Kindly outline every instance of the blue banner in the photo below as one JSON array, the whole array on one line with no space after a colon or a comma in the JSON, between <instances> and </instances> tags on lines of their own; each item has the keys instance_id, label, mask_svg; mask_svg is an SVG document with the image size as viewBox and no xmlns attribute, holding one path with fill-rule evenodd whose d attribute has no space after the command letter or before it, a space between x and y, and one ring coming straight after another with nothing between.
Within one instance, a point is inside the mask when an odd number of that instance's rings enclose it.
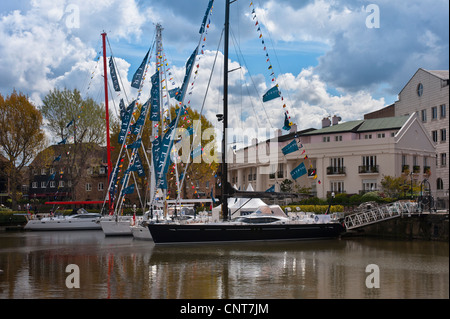
<instances>
[{"instance_id":1,"label":"blue banner","mask_svg":"<svg viewBox=\"0 0 450 319\"><path fill-rule=\"evenodd\" d=\"M292 153L298 150L299 150L299 148L296 140L294 138L294 140L289 143L289 144L282 148L282 153L285 155Z\"/></svg>"},{"instance_id":2,"label":"blue banner","mask_svg":"<svg viewBox=\"0 0 450 319\"><path fill-rule=\"evenodd\" d=\"M291 127L291 124L287 115L287 113L285 113L285 117L283 129L287 131L289 131Z\"/></svg>"},{"instance_id":3,"label":"blue banner","mask_svg":"<svg viewBox=\"0 0 450 319\"><path fill-rule=\"evenodd\" d=\"M120 86L118 80L117 74L115 68L113 60L113 57L111 56L109 61L110 73L114 88L115 91L120 91Z\"/></svg>"},{"instance_id":4,"label":"blue banner","mask_svg":"<svg viewBox=\"0 0 450 319\"><path fill-rule=\"evenodd\" d=\"M136 100L134 100L128 107L126 111L123 116L122 121L121 129L119 133L118 142L119 144L123 144L124 141L127 134L128 127L130 122L135 105Z\"/></svg>"},{"instance_id":5,"label":"blue banner","mask_svg":"<svg viewBox=\"0 0 450 319\"><path fill-rule=\"evenodd\" d=\"M264 192L275 192L275 184L273 185L268 189Z\"/></svg>"},{"instance_id":6,"label":"blue banner","mask_svg":"<svg viewBox=\"0 0 450 319\"><path fill-rule=\"evenodd\" d=\"M141 85L141 83L148 57L150 51L149 49L141 63L141 64L133 76L131 86L132 87L139 89Z\"/></svg>"},{"instance_id":7,"label":"blue banner","mask_svg":"<svg viewBox=\"0 0 450 319\"><path fill-rule=\"evenodd\" d=\"M151 77L152 86L151 91L151 95L150 99L151 107L150 120L153 121L159 121L160 119L160 90L159 71L155 71L157 72Z\"/></svg>"},{"instance_id":8,"label":"blue banner","mask_svg":"<svg viewBox=\"0 0 450 319\"><path fill-rule=\"evenodd\" d=\"M122 190L122 195L128 194L132 194L133 193L135 188L135 184L133 184L127 187Z\"/></svg>"},{"instance_id":9,"label":"blue banner","mask_svg":"<svg viewBox=\"0 0 450 319\"><path fill-rule=\"evenodd\" d=\"M303 162L298 166L294 169L294 170L290 172L291 175L294 180L306 174L307 172L306 168L304 163Z\"/></svg>"},{"instance_id":10,"label":"blue banner","mask_svg":"<svg viewBox=\"0 0 450 319\"><path fill-rule=\"evenodd\" d=\"M131 131L132 134L137 135L138 135L140 131L142 126L144 125L146 116L147 115L148 107L150 103L150 98L141 108L139 117L135 123L133 125Z\"/></svg>"},{"instance_id":11,"label":"blue banner","mask_svg":"<svg viewBox=\"0 0 450 319\"><path fill-rule=\"evenodd\" d=\"M274 86L274 87L267 91L263 96L263 102L266 102L272 100L281 96L281 94L279 90L278 91L278 86Z\"/></svg>"},{"instance_id":12,"label":"blue banner","mask_svg":"<svg viewBox=\"0 0 450 319\"><path fill-rule=\"evenodd\" d=\"M207 10L206 10L203 21L202 22L201 27L199 31L200 35L201 34L204 32L207 19L213 5L214 0L210 0L208 4Z\"/></svg>"},{"instance_id":13,"label":"blue banner","mask_svg":"<svg viewBox=\"0 0 450 319\"><path fill-rule=\"evenodd\" d=\"M187 89L189 83L189 79L192 69L196 56L198 52L198 46L197 46L186 63L186 69L185 76L183 82L183 84L180 91L181 93L176 96L176 99L181 102L184 96Z\"/></svg>"}]
</instances>

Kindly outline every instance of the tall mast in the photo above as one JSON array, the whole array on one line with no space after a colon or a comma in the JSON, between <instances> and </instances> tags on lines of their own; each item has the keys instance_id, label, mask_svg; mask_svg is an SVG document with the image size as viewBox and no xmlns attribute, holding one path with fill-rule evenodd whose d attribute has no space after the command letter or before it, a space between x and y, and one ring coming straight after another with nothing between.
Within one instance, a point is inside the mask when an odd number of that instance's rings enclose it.
<instances>
[{"instance_id":1,"label":"tall mast","mask_svg":"<svg viewBox=\"0 0 450 319\"><path fill-rule=\"evenodd\" d=\"M102 33L103 51L103 56L104 78L105 102L105 107L106 129L107 150L108 180L108 184L109 186L112 170L111 158L110 143L110 133L109 118L108 95L108 82L107 77L106 42L106 32ZM110 215L113 210L113 203L111 200L111 195L108 191L109 195L108 203L109 211Z\"/></svg>"},{"instance_id":2,"label":"tall mast","mask_svg":"<svg viewBox=\"0 0 450 319\"><path fill-rule=\"evenodd\" d=\"M229 47L228 49L229 41L229 22L230 0L225 0L226 4L225 13L225 22L224 31L225 35L224 40L224 72L223 95L224 93L223 102L223 126L222 149L222 174L221 178L222 190L222 208L223 220L226 221L228 220L228 191L227 187L228 183L228 172L226 160L227 140L228 114L228 55Z\"/></svg>"}]
</instances>

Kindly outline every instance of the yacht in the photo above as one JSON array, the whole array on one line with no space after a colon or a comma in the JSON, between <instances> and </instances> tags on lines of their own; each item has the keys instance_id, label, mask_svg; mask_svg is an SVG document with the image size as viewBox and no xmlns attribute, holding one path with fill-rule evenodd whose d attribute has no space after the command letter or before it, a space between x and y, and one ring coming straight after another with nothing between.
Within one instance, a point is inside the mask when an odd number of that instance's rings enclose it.
<instances>
[{"instance_id":1,"label":"yacht","mask_svg":"<svg viewBox=\"0 0 450 319\"><path fill-rule=\"evenodd\" d=\"M88 213L85 209L81 208L74 214L67 216L60 215L48 217L40 218L36 218L30 219L27 223L24 228L26 230L52 231L57 230L102 230L101 226L99 223L100 217L101 219L101 214L95 213Z\"/></svg>"}]
</instances>

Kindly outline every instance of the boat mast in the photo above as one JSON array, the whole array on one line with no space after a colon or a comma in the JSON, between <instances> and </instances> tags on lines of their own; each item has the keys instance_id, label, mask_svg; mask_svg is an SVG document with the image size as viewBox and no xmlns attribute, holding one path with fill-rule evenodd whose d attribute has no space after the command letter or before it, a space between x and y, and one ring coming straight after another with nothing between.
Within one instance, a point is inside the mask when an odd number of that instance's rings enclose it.
<instances>
[{"instance_id":1,"label":"boat mast","mask_svg":"<svg viewBox=\"0 0 450 319\"><path fill-rule=\"evenodd\" d=\"M228 186L228 170L226 160L227 138L228 116L228 75L229 35L229 15L231 0L225 0L226 4L225 12L224 41L224 72L223 95L224 93L223 102L223 126L222 149L222 170L221 174L222 194L222 208L223 220L226 221L228 220Z\"/></svg>"},{"instance_id":2,"label":"boat mast","mask_svg":"<svg viewBox=\"0 0 450 319\"><path fill-rule=\"evenodd\" d=\"M109 114L108 99L108 82L107 77L106 42L106 33L104 32L102 33L103 55L104 79L105 101L105 108L106 130L107 150L108 182L109 186L112 170L111 158L110 137ZM111 195L108 191L109 195L108 202L109 213L111 214L113 210L113 203L111 200Z\"/></svg>"}]
</instances>

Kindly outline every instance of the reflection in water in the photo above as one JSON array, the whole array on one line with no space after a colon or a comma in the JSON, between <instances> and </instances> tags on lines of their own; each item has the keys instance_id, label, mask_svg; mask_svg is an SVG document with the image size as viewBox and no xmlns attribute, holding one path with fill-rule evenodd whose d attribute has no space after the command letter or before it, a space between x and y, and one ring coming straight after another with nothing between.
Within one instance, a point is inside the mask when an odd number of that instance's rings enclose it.
<instances>
[{"instance_id":1,"label":"reflection in water","mask_svg":"<svg viewBox=\"0 0 450 319\"><path fill-rule=\"evenodd\" d=\"M367 239L360 238L354 239L317 241L211 245L155 246L152 242L135 240L131 237L105 237L101 231L86 231L82 232L0 233L0 267L4 272L0 276L0 298L208 298L212 299L221 298L449 298L448 243L437 242L395 241ZM377 264L380 270L380 289L368 289L365 284L368 274L365 270L368 264ZM65 270L68 264L77 264L80 270L80 289L66 288L65 281L69 274Z\"/></svg>"}]
</instances>

